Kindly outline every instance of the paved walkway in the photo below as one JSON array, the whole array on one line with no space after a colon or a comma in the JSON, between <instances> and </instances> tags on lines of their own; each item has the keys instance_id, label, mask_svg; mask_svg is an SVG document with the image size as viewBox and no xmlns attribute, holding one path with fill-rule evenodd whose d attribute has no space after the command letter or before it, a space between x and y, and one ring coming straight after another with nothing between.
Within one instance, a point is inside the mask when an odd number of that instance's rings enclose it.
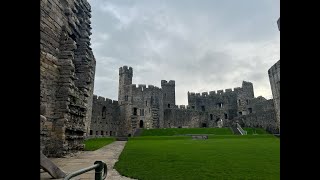
<instances>
[{"instance_id":1,"label":"paved walkway","mask_svg":"<svg viewBox=\"0 0 320 180\"><path fill-rule=\"evenodd\" d=\"M107 176L106 180L132 180L129 178L122 176L113 168L114 164L118 161L119 156L121 153L127 141L116 141L102 148L95 151L87 151L81 152L75 156L66 158L49 158L54 163L63 171L67 174L78 170L87 167L92 166L96 160L101 160L106 162L108 169ZM73 178L71 179L78 180L90 180L94 179L94 170ZM41 180L48 180L52 178L47 172L41 172Z\"/></svg>"}]
</instances>

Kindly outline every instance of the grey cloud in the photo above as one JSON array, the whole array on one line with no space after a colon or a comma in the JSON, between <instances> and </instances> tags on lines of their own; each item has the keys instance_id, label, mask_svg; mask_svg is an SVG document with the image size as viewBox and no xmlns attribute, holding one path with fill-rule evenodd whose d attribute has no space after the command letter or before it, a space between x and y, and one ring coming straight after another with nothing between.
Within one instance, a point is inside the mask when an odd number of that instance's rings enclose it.
<instances>
[{"instance_id":1,"label":"grey cloud","mask_svg":"<svg viewBox=\"0 0 320 180\"><path fill-rule=\"evenodd\" d=\"M117 99L118 83L118 68L124 65L132 66L134 70L133 83L142 84L149 84L160 86L161 79L176 80L176 95L178 104L187 104L187 91L193 91L197 92L231 88L241 86L241 80L251 81L254 85L256 96L260 95L270 98L271 94L267 71L279 58L280 49L279 44L279 34L276 23L279 16L279 5L277 0L256 1L252 0L228 0L224 1L212 0L193 1L189 0L177 1L145 1L141 0L135 1L124 0L120 1L111 1L89 0L92 7L92 48L97 61L95 88L94 93L108 98Z\"/></svg>"}]
</instances>

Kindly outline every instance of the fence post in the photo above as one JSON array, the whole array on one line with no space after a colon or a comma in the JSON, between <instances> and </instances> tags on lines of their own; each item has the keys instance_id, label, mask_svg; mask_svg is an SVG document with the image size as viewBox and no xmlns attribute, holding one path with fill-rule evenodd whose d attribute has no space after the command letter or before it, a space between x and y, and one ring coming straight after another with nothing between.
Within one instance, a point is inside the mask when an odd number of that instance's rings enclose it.
<instances>
[{"instance_id":1,"label":"fence post","mask_svg":"<svg viewBox=\"0 0 320 180\"><path fill-rule=\"evenodd\" d=\"M95 180L102 180L102 174L103 172L102 171L104 168L103 162L101 161L95 161L94 164L99 164L99 165L95 170Z\"/></svg>"}]
</instances>

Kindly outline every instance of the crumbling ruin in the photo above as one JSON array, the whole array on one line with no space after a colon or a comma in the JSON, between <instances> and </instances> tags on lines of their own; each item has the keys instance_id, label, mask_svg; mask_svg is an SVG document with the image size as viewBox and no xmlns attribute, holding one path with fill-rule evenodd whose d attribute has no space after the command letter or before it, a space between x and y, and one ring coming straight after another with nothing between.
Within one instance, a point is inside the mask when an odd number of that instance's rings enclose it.
<instances>
[{"instance_id":1,"label":"crumbling ruin","mask_svg":"<svg viewBox=\"0 0 320 180\"><path fill-rule=\"evenodd\" d=\"M198 93L188 92L188 105L176 105L175 96L175 81L161 80L161 88L152 85L132 84L133 71L131 67L124 66L119 68L119 85L117 101L94 95L93 94L96 61L90 47L91 23L91 8L87 0L41 0L40 33L41 37L40 42L40 106L41 110L40 123L40 130L41 152L46 156L60 156L83 149L82 141L89 136L131 136L142 128L173 128L212 127L233 126L235 122L250 127L260 127L276 133L275 119L278 118L278 125L280 129L280 61L269 70L269 74L274 100L267 100L261 97L254 98L253 84L244 80L241 87L230 89ZM280 31L280 18L278 23Z\"/></svg>"},{"instance_id":2,"label":"crumbling ruin","mask_svg":"<svg viewBox=\"0 0 320 180\"><path fill-rule=\"evenodd\" d=\"M46 106L47 110L46 116L48 122L46 123L45 130L46 134L40 133L41 137L42 152L47 156L61 156L67 153L83 149L82 141L90 129L91 118L94 78L96 62L90 47L90 37L91 33L90 20L90 16L91 8L87 0L69 1L71 0L40 0L41 7L40 30L41 39L40 40L40 67L41 71L40 76L40 105Z\"/></svg>"},{"instance_id":3,"label":"crumbling ruin","mask_svg":"<svg viewBox=\"0 0 320 180\"><path fill-rule=\"evenodd\" d=\"M260 96L256 98L254 96L253 84L250 82L243 81L242 86L231 89L222 90L199 93L188 92L188 105L176 105L175 100L175 81L171 80L169 82L165 80L161 80L161 88L151 85L137 84L132 84L133 72L133 67L122 66L119 70L119 88L118 101L112 101L112 100L94 96L93 107L93 115L91 125L90 135L97 136L131 136L141 128L187 128L235 126L235 122L247 127L261 127L273 133L277 133L275 110L272 100L267 100Z\"/></svg>"}]
</instances>

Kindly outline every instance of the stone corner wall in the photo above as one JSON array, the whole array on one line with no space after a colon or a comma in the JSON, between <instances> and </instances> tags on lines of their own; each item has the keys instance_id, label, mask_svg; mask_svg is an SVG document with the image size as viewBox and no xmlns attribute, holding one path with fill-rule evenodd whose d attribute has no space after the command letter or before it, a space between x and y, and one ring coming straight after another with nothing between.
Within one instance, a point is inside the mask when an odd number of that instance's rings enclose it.
<instances>
[{"instance_id":1,"label":"stone corner wall","mask_svg":"<svg viewBox=\"0 0 320 180\"><path fill-rule=\"evenodd\" d=\"M40 50L40 105L45 105L47 108L45 127L46 131L46 137L40 140L46 156L54 156L59 157L72 152L80 150L83 148L82 142L90 124L93 88L95 69L96 62L90 47L90 39L91 31L90 23L91 12L89 3L85 0L79 0L75 1L67 0L41 0L40 3Z\"/></svg>"}]
</instances>

